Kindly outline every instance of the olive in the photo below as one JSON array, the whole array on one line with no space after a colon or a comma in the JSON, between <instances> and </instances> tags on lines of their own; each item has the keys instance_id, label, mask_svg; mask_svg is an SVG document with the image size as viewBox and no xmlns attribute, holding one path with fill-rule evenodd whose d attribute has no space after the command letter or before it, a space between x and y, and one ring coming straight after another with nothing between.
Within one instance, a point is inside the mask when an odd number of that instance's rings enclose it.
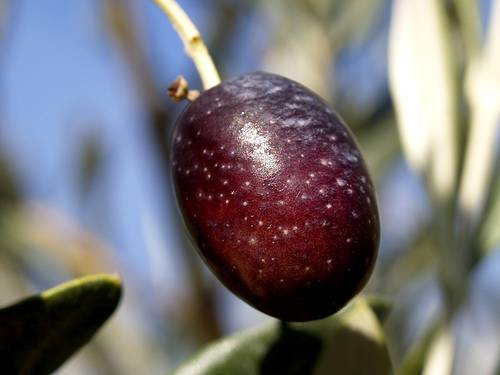
<instances>
[{"instance_id":1,"label":"olive","mask_svg":"<svg viewBox=\"0 0 500 375\"><path fill-rule=\"evenodd\" d=\"M378 211L374 189L363 159L351 133L337 114L318 96L300 84L275 74L256 72L230 79L204 92L185 109L178 119L172 138L171 165L176 194L184 222L203 259L223 284L246 302L263 312L285 321L305 321L323 318L336 312L363 288L370 276L377 256L380 235Z\"/></svg>"}]
</instances>

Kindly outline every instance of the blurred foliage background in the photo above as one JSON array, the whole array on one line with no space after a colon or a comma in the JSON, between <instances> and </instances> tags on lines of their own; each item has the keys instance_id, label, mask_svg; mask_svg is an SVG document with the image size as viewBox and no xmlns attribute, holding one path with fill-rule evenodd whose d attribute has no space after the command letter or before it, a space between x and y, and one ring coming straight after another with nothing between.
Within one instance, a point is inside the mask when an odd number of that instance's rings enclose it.
<instances>
[{"instance_id":1,"label":"blurred foliage background","mask_svg":"<svg viewBox=\"0 0 500 375\"><path fill-rule=\"evenodd\" d=\"M203 266L185 236L177 215L169 178L169 135L177 115L185 105L172 103L165 95L167 85L179 74L185 75L193 88L201 86L194 67L164 15L148 0L79 0L69 1L0 0L0 305L6 305L26 295L73 277L100 272L120 272L126 292L119 311L93 341L59 371L63 374L158 374L167 372L209 341L226 334L270 320L227 292ZM357 137L377 187L382 223L382 240L377 267L365 293L378 293L393 303L384 327L395 369L405 374L500 374L500 191L498 158L500 106L500 0L274 0L181 0L181 4L199 27L224 78L254 70L268 70L293 78L319 93L342 115Z\"/></svg>"}]
</instances>

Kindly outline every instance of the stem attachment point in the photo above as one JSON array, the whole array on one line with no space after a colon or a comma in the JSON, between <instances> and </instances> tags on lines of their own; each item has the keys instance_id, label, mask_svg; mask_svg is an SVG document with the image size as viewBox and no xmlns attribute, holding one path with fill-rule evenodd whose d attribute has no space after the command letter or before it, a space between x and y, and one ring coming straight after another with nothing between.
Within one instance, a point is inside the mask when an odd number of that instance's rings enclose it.
<instances>
[{"instance_id":1,"label":"stem attachment point","mask_svg":"<svg viewBox=\"0 0 500 375\"><path fill-rule=\"evenodd\" d=\"M195 100L200 95L199 91L195 90L189 90L189 86L187 81L181 74L174 82L169 85L168 90L168 96L172 98L175 101L181 101L186 99L191 102Z\"/></svg>"}]
</instances>

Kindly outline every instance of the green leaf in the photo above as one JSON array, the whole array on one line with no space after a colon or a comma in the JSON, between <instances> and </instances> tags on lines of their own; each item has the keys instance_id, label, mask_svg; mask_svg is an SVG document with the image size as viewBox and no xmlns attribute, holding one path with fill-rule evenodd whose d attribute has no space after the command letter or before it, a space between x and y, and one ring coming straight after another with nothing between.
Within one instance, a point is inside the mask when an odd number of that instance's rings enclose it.
<instances>
[{"instance_id":1,"label":"green leaf","mask_svg":"<svg viewBox=\"0 0 500 375\"><path fill-rule=\"evenodd\" d=\"M73 280L46 291L38 295L32 296L6 308L0 309L0 355L2 372L8 374L47 374L52 372L57 368L77 350L86 343L113 312L117 306L121 295L121 282L118 276L111 275L96 275Z\"/></svg>"},{"instance_id":2,"label":"green leaf","mask_svg":"<svg viewBox=\"0 0 500 375\"><path fill-rule=\"evenodd\" d=\"M388 352L380 324L366 299L360 297L339 313L326 319L305 323L292 323L276 322L261 328L240 333L221 340L209 346L175 371L175 375L201 374L208 375L238 374L251 375L282 374L343 374L360 375L364 374L379 375L392 374L392 369Z\"/></svg>"}]
</instances>

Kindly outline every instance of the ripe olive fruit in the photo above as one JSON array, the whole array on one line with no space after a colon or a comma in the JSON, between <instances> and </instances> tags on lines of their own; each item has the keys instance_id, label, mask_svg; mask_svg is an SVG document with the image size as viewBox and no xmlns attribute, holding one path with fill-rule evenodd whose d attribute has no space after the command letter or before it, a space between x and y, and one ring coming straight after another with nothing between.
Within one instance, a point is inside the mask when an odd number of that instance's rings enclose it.
<instances>
[{"instance_id":1,"label":"ripe olive fruit","mask_svg":"<svg viewBox=\"0 0 500 375\"><path fill-rule=\"evenodd\" d=\"M373 186L355 141L343 122L317 95L296 82L274 74L254 72L228 80L204 92L186 108L178 120L173 136L171 158L173 178L178 202L186 225L202 257L221 282L233 292L258 310L285 321L305 321L326 317L343 307L366 283L373 269L379 242L379 217Z\"/></svg>"}]
</instances>

